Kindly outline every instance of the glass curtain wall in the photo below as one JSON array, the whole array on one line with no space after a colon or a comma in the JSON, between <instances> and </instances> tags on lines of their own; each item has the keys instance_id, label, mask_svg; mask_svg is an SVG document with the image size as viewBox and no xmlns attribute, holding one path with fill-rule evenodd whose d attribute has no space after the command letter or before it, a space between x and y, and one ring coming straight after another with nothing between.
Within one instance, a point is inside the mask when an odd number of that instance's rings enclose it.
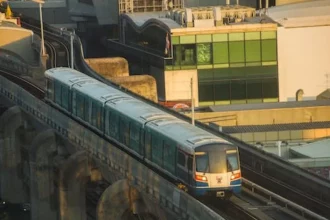
<instances>
[{"instance_id":1,"label":"glass curtain wall","mask_svg":"<svg viewBox=\"0 0 330 220\"><path fill-rule=\"evenodd\" d=\"M277 54L276 31L266 31L264 32L230 33L202 35L172 36L173 52L173 58L172 63L167 61L166 70L194 69L198 69L199 98L200 106L207 105L246 103L273 102L278 101L278 84L277 61Z\"/></svg>"}]
</instances>

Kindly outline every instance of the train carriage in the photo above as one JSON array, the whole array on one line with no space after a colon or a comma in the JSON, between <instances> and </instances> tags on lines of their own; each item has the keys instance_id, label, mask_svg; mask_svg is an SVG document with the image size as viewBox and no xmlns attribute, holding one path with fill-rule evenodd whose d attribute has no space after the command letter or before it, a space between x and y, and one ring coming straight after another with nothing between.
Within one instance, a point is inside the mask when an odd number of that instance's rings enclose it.
<instances>
[{"instance_id":1,"label":"train carriage","mask_svg":"<svg viewBox=\"0 0 330 220\"><path fill-rule=\"evenodd\" d=\"M182 187L186 189L193 195L210 195L218 197L224 197L234 192L239 192L241 185L241 177L237 147L222 139L190 124L161 110L143 102L115 88L102 83L75 70L68 68L56 68L45 71L47 83L46 101L66 112L104 136L119 143L123 147L138 156L151 166L165 174Z\"/></svg>"}]
</instances>

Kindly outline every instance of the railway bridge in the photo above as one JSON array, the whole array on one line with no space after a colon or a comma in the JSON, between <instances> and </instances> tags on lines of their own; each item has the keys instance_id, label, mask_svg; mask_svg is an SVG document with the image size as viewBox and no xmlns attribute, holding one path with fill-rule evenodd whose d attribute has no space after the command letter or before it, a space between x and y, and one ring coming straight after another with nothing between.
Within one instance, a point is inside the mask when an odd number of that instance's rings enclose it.
<instances>
[{"instance_id":1,"label":"railway bridge","mask_svg":"<svg viewBox=\"0 0 330 220\"><path fill-rule=\"evenodd\" d=\"M131 219L133 214L146 219L222 219L207 207L179 189L129 155L83 126L45 103L22 88L1 76L0 82L1 105L7 108L0 117L0 139L1 199L14 203L31 203L32 219L86 219L86 188L88 184L99 181L103 179L111 184L103 193L97 203L96 219Z\"/></svg>"}]
</instances>

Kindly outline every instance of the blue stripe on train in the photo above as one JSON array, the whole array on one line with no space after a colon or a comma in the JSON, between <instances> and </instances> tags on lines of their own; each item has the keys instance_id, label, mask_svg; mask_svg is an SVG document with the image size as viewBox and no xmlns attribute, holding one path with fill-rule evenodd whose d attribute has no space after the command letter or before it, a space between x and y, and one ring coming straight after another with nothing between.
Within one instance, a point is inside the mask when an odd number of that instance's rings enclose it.
<instances>
[{"instance_id":1,"label":"blue stripe on train","mask_svg":"<svg viewBox=\"0 0 330 220\"><path fill-rule=\"evenodd\" d=\"M232 185L232 189L233 193L237 193L236 194L241 192L241 184L242 180L241 179L237 179L237 180L232 181L231 180L230 185Z\"/></svg>"}]
</instances>

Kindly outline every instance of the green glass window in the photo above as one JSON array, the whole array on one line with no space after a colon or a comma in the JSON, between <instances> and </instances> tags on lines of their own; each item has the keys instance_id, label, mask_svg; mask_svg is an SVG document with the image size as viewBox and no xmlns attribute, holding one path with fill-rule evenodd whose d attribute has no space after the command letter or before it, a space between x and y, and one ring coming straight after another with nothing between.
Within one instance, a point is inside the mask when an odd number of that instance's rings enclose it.
<instances>
[{"instance_id":1,"label":"green glass window","mask_svg":"<svg viewBox=\"0 0 330 220\"><path fill-rule=\"evenodd\" d=\"M262 81L260 80L247 80L246 84L247 88L247 99L257 99L262 98Z\"/></svg>"},{"instance_id":2,"label":"green glass window","mask_svg":"<svg viewBox=\"0 0 330 220\"><path fill-rule=\"evenodd\" d=\"M185 45L181 45L181 65L195 65L196 63L196 45L194 44L187 44Z\"/></svg>"},{"instance_id":3,"label":"green glass window","mask_svg":"<svg viewBox=\"0 0 330 220\"><path fill-rule=\"evenodd\" d=\"M263 31L265 32L261 32L261 39L276 39L276 31Z\"/></svg>"},{"instance_id":4,"label":"green glass window","mask_svg":"<svg viewBox=\"0 0 330 220\"><path fill-rule=\"evenodd\" d=\"M179 36L172 36L171 39L172 45L176 45L180 44L180 40Z\"/></svg>"},{"instance_id":5,"label":"green glass window","mask_svg":"<svg viewBox=\"0 0 330 220\"><path fill-rule=\"evenodd\" d=\"M196 35L196 41L197 43L210 42L212 41L211 35L205 35L207 34L203 35Z\"/></svg>"},{"instance_id":6,"label":"green glass window","mask_svg":"<svg viewBox=\"0 0 330 220\"><path fill-rule=\"evenodd\" d=\"M262 90L263 98L277 98L278 96L278 82L277 78L272 78L270 79L263 79L262 84Z\"/></svg>"},{"instance_id":7,"label":"green glass window","mask_svg":"<svg viewBox=\"0 0 330 220\"><path fill-rule=\"evenodd\" d=\"M230 33L229 36L229 41L243 41L244 39L244 33Z\"/></svg>"},{"instance_id":8,"label":"green glass window","mask_svg":"<svg viewBox=\"0 0 330 220\"><path fill-rule=\"evenodd\" d=\"M240 63L245 62L244 49L244 41L239 41L241 42L229 42L229 57L230 63Z\"/></svg>"},{"instance_id":9,"label":"green glass window","mask_svg":"<svg viewBox=\"0 0 330 220\"><path fill-rule=\"evenodd\" d=\"M180 36L180 44L194 44L196 42L195 39L195 35L189 35L187 36Z\"/></svg>"},{"instance_id":10,"label":"green glass window","mask_svg":"<svg viewBox=\"0 0 330 220\"><path fill-rule=\"evenodd\" d=\"M205 43L203 44L197 44L197 60L198 64L210 64L212 61L212 57L211 44L209 43Z\"/></svg>"},{"instance_id":11,"label":"green glass window","mask_svg":"<svg viewBox=\"0 0 330 220\"><path fill-rule=\"evenodd\" d=\"M245 39L246 41L251 40L260 40L260 32L246 32L245 35Z\"/></svg>"},{"instance_id":12,"label":"green glass window","mask_svg":"<svg viewBox=\"0 0 330 220\"><path fill-rule=\"evenodd\" d=\"M246 99L246 81L244 80L232 80L231 83L231 100L241 100Z\"/></svg>"},{"instance_id":13,"label":"green glass window","mask_svg":"<svg viewBox=\"0 0 330 220\"><path fill-rule=\"evenodd\" d=\"M261 61L261 50L260 41L258 40L251 40L249 41L245 41L245 50L246 62L256 62Z\"/></svg>"},{"instance_id":14,"label":"green glass window","mask_svg":"<svg viewBox=\"0 0 330 220\"><path fill-rule=\"evenodd\" d=\"M261 44L262 50L262 61L276 61L277 59L277 49L276 40L262 40Z\"/></svg>"},{"instance_id":15,"label":"green glass window","mask_svg":"<svg viewBox=\"0 0 330 220\"><path fill-rule=\"evenodd\" d=\"M212 38L213 36L213 42L219 42L228 41L228 34L213 34Z\"/></svg>"},{"instance_id":16,"label":"green glass window","mask_svg":"<svg viewBox=\"0 0 330 220\"><path fill-rule=\"evenodd\" d=\"M230 81L219 81L214 83L215 96L215 100L218 101L226 100L230 100Z\"/></svg>"},{"instance_id":17,"label":"green glass window","mask_svg":"<svg viewBox=\"0 0 330 220\"><path fill-rule=\"evenodd\" d=\"M228 58L229 60L228 51L228 43L226 42L216 42L218 43L213 43L213 62L214 64L229 63Z\"/></svg>"},{"instance_id":18,"label":"green glass window","mask_svg":"<svg viewBox=\"0 0 330 220\"><path fill-rule=\"evenodd\" d=\"M180 66L181 64L181 56L182 58L181 51L181 45L173 45L173 65L176 66Z\"/></svg>"},{"instance_id":19,"label":"green glass window","mask_svg":"<svg viewBox=\"0 0 330 220\"><path fill-rule=\"evenodd\" d=\"M211 82L200 82L199 85L199 101L202 102L209 101L213 101L214 99L213 83Z\"/></svg>"},{"instance_id":20,"label":"green glass window","mask_svg":"<svg viewBox=\"0 0 330 220\"><path fill-rule=\"evenodd\" d=\"M213 81L214 77L213 76L213 69L200 69L202 70L198 70L198 82Z\"/></svg>"}]
</instances>

